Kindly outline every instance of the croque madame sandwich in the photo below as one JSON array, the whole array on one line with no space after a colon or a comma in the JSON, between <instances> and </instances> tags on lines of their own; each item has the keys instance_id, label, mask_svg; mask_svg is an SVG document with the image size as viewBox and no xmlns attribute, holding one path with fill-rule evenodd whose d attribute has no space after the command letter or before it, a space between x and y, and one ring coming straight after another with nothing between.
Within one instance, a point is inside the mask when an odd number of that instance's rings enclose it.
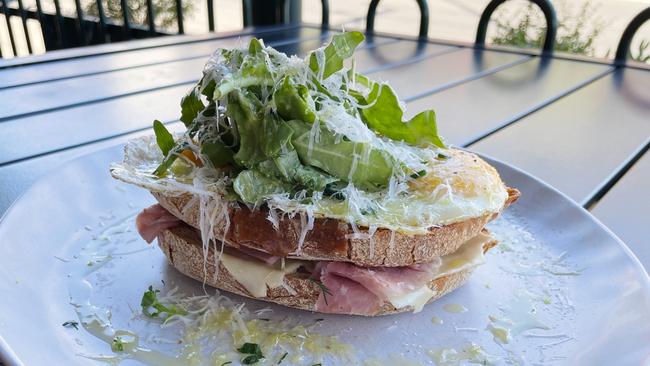
<instances>
[{"instance_id":1,"label":"croque madame sandwich","mask_svg":"<svg viewBox=\"0 0 650 366\"><path fill-rule=\"evenodd\" d=\"M159 203L140 212L135 222L142 237L149 242L156 239L172 266L186 275L219 289L257 299L311 311L372 316L409 311L420 311L424 305L463 285L474 267L484 262L484 253L497 243L483 227L519 196L519 192L504 185L495 169L472 153L447 147L437 133L434 111L426 110L405 121L402 104L390 86L354 72L354 64L346 61L364 38L358 31L335 35L327 46L311 52L306 58L289 57L252 38L247 48L219 49L205 66L202 78L181 100L181 120L187 128L185 133L172 135L161 122L154 122L155 135L128 142L123 162L111 165L111 174L117 179L148 189Z\"/></svg>"}]
</instances>

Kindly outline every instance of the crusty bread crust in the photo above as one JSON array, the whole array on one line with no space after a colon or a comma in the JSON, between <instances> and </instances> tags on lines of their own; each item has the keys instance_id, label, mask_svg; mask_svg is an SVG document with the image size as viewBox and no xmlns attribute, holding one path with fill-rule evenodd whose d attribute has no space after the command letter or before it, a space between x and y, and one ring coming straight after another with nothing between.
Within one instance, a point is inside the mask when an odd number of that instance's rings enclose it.
<instances>
[{"instance_id":1,"label":"crusty bread crust","mask_svg":"<svg viewBox=\"0 0 650 366\"><path fill-rule=\"evenodd\" d=\"M347 261L363 266L404 266L431 261L437 257L455 252L462 244L479 234L486 224L499 214L489 214L442 226L430 228L427 235L410 235L379 228L371 238L349 238L353 231L347 223L339 220L322 218L315 219L314 226L307 234L299 254L297 252L301 229L300 217L279 217L279 230L276 230L267 218L268 212L262 209L252 210L243 205L230 207L228 212L230 225L225 241L227 245L235 247L244 246L280 256L311 260ZM163 207L192 227L199 229L199 212L198 205L184 210L194 196L188 193L176 196L158 192L151 192ZM516 200L520 194L517 189L508 188L509 196L504 208ZM223 238L223 227L214 227L214 238ZM367 229L359 228L360 232L367 233Z\"/></svg>"},{"instance_id":2,"label":"crusty bread crust","mask_svg":"<svg viewBox=\"0 0 650 366\"><path fill-rule=\"evenodd\" d=\"M201 245L192 229L184 225L162 232L158 237L158 244L172 265L183 274L216 288L247 297L305 310L315 311L315 305L319 296L320 288L312 281L308 280L308 275L299 273L288 274L285 278L285 284L296 292L292 294L285 287L269 288L266 297L260 298L253 297L230 273L224 266L220 264L217 279L212 275L215 271L214 250L210 247L206 263L205 263ZM471 274L472 268L438 278L429 283L429 287L436 292L430 302L434 301L464 284ZM390 302L385 302L377 313L371 316L394 314L414 310L410 307L396 309ZM495 246L497 242L493 240L483 245L484 252ZM369 315L367 314L349 314L353 315Z\"/></svg>"}]
</instances>

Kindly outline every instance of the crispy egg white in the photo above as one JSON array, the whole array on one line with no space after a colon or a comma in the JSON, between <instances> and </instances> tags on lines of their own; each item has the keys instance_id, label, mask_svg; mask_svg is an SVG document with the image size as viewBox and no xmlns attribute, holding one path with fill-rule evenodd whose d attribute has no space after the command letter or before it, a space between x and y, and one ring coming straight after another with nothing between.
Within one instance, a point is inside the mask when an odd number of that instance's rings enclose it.
<instances>
[{"instance_id":1,"label":"crispy egg white","mask_svg":"<svg viewBox=\"0 0 650 366\"><path fill-rule=\"evenodd\" d=\"M508 197L507 189L494 168L474 154L456 149L449 149L445 151L446 158L431 159L426 162L426 175L397 184L393 184L386 190L378 192L367 192L349 186L344 192L349 199L342 201L317 194L310 202L281 195L269 198L268 204L270 208L291 214L307 214L314 217L327 217L353 222L358 226L384 228L411 234L426 233L429 228L453 223L501 211ZM130 141L126 146L124 162L111 165L111 173L115 178L154 191L178 194L187 192L217 196L224 192L224 184L228 183L222 179L218 185L211 181L201 185L203 192L195 192L197 185L192 183L192 179L200 179L199 175L177 179L173 177L158 178L150 174L163 158L154 139L150 136Z\"/></svg>"}]
</instances>

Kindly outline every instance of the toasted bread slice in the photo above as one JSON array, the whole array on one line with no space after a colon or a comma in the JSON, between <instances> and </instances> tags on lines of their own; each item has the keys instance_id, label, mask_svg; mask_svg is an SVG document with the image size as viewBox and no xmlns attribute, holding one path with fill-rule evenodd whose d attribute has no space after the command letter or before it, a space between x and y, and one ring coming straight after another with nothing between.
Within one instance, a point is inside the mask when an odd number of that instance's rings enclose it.
<instances>
[{"instance_id":1,"label":"toasted bread slice","mask_svg":"<svg viewBox=\"0 0 650 366\"><path fill-rule=\"evenodd\" d=\"M300 217L282 217L279 221L279 230L276 230L271 222L267 220L268 212L262 209L252 210L243 205L229 208L229 220L230 224L225 243L235 247L244 246L279 256L311 260L347 261L363 266L408 266L416 263L429 262L440 256L455 252L463 243L479 234L486 224L499 214L489 214L447 225L430 228L427 235L410 235L383 229L377 229L372 238L354 238L352 228L345 222L333 219L315 219L314 226L307 234L300 252L297 253L301 228ZM151 192L163 207L194 228L199 228L199 206L185 209L194 195L186 194L174 196L165 193ZM508 188L509 197L504 208L519 198L519 190ZM215 227L214 238L223 238L223 227ZM361 233L367 233L367 229L360 228Z\"/></svg>"},{"instance_id":2,"label":"toasted bread slice","mask_svg":"<svg viewBox=\"0 0 650 366\"><path fill-rule=\"evenodd\" d=\"M158 238L158 244L172 265L183 274L216 288L247 297L305 310L315 311L315 306L321 290L315 282L308 279L309 275L296 272L287 274L284 279L287 287L291 289L292 293L285 287L267 288L266 297L255 297L244 288L220 262L217 279L213 276L215 272L214 249L210 246L206 262L205 262L201 244L195 231L187 226L183 225L178 227L163 231ZM429 302L436 300L464 284L470 275L473 268L468 268L433 280L428 285L436 293ZM414 310L409 306L397 309L390 302L385 302L377 313L371 316L399 313ZM496 239L483 244L483 251L485 252L497 244Z\"/></svg>"}]
</instances>

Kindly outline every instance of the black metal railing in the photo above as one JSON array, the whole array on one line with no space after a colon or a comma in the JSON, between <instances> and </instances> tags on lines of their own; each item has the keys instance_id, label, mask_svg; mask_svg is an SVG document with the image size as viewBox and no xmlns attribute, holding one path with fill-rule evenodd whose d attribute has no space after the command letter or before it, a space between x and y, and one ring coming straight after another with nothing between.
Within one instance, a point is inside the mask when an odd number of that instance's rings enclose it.
<instances>
[{"instance_id":1,"label":"black metal railing","mask_svg":"<svg viewBox=\"0 0 650 366\"><path fill-rule=\"evenodd\" d=\"M546 22L546 33L544 43L542 49L543 53L548 54L552 53L554 48L558 25L556 14L554 8L549 0L528 0L537 5L543 12ZM475 41L476 45L480 47L484 47L487 32L487 28L491 17L497 8L508 0L492 0L486 7L480 18Z\"/></svg>"},{"instance_id":2,"label":"black metal railing","mask_svg":"<svg viewBox=\"0 0 650 366\"><path fill-rule=\"evenodd\" d=\"M133 24L127 0L120 0L120 22L108 17L102 0L95 0L96 15L84 14L80 0L75 0L76 17L64 16L61 11L60 0L53 0L55 10L53 14L43 12L41 0L36 0L36 11L26 9L23 4L23 0L0 0L0 13L6 20L9 41L13 55L17 55L17 41L10 17L21 17L26 46L28 54L33 54L33 43L27 25L27 19L35 19L40 24L46 50L52 50L135 39L168 35L174 33L167 30L158 30L155 21L155 5L153 0L146 0L146 14L144 24ZM245 27L253 25L288 23L295 20L290 16L295 13L296 3L291 0L265 0L254 2L254 0L242 0L243 22ZM185 29L183 14L183 0L175 0L175 18L178 34L185 34ZM208 31L214 32L216 28L214 0L206 0L208 27ZM321 0L322 10L322 25L326 27L329 23L329 0ZM264 12L263 7L273 7L271 12ZM3 57L1 44L0 46L0 58Z\"/></svg>"},{"instance_id":3,"label":"black metal railing","mask_svg":"<svg viewBox=\"0 0 650 366\"><path fill-rule=\"evenodd\" d=\"M641 12L633 18L624 31L620 41L618 45L614 61L616 65L625 65L628 56L630 52L630 46L633 38L635 34L641 26L643 24L650 19L650 6Z\"/></svg>"},{"instance_id":4,"label":"black metal railing","mask_svg":"<svg viewBox=\"0 0 650 366\"><path fill-rule=\"evenodd\" d=\"M27 28L27 19L34 19L39 23L46 50L51 50L105 43L122 41L137 38L155 37L172 34L168 31L160 31L156 29L154 6L152 0L146 0L146 25L133 24L130 17L127 0L120 0L121 10L121 23L116 20L107 17L102 1L98 0L94 3L97 15L84 14L84 10L79 0L74 0L75 12L75 17L63 15L61 8L60 0L53 0L54 13L44 13L41 0L36 0L36 10L29 10L24 7L23 0L0 0L0 14L5 17L11 51L14 56L18 55L17 48L18 44L16 34L11 21L12 17L21 17L25 45L28 54L34 54L33 36ZM184 34L182 7L182 0L176 0L176 18L179 34ZM213 0L208 0L208 20L210 31L214 31L214 13ZM5 57L0 46L0 57Z\"/></svg>"}]
</instances>

